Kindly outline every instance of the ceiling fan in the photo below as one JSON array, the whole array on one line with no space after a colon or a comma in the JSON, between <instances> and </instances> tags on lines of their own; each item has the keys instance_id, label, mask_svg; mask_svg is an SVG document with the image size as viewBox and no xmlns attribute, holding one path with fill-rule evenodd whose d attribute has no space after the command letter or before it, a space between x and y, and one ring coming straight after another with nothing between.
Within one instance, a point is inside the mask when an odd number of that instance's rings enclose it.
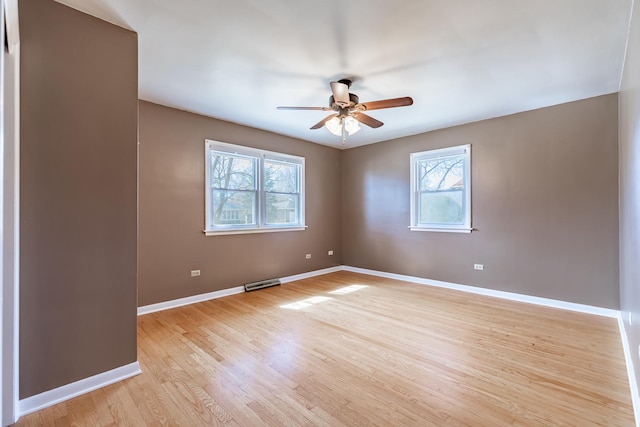
<instances>
[{"instance_id":1,"label":"ceiling fan","mask_svg":"<svg viewBox=\"0 0 640 427\"><path fill-rule=\"evenodd\" d=\"M309 128L313 130L325 126L333 135L342 136L345 145L347 134L351 135L360 130L359 122L373 128L377 128L383 126L382 122L364 113L366 111L396 107L409 106L413 104L413 99L409 97L396 98L383 100L360 103L357 95L348 92L352 82L350 79L342 79L336 82L330 82L332 93L329 99L329 107L292 107L286 106L276 107L280 110L312 110L331 111L335 112Z\"/></svg>"}]
</instances>

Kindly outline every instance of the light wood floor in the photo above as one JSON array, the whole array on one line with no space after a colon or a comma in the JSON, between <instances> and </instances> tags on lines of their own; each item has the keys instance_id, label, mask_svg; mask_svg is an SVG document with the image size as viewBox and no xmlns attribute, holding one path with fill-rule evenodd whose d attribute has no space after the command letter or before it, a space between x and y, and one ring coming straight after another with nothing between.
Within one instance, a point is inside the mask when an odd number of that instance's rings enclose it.
<instances>
[{"instance_id":1,"label":"light wood floor","mask_svg":"<svg viewBox=\"0 0 640 427\"><path fill-rule=\"evenodd\" d=\"M273 425L388 426L496 426L511 425L634 426L630 394L617 320L558 310L345 272L341 272L139 317L139 359L143 374L22 418L18 426L63 425L177 425L181 426L214 425L247 426ZM352 293L330 293L349 286Z\"/></svg>"}]
</instances>

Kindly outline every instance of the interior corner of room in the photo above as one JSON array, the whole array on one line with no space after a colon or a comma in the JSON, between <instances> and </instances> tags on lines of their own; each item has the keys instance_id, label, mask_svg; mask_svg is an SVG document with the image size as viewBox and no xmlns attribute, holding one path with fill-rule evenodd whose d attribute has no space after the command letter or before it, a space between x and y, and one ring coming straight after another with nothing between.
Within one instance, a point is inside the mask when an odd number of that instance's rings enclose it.
<instances>
[{"instance_id":1,"label":"interior corner of room","mask_svg":"<svg viewBox=\"0 0 640 427\"><path fill-rule=\"evenodd\" d=\"M159 101L139 92L140 64L145 42L115 10L93 6L100 19L53 0L3 0L8 39L3 56L3 235L2 275L3 279L3 376L2 403L2 425L9 425L24 415L138 373L138 315L234 294L245 284L277 277L284 284L345 270L427 283L490 295L511 295L601 309L616 316L623 346L625 360L634 409L639 411L640 339L640 219L640 24L632 1L621 79L617 89L585 98L377 141L345 147L312 141L269 130L225 120ZM207 139L304 158L304 222L294 231L208 235L202 231L205 224L205 143ZM464 233L411 231L410 154L470 144L471 227Z\"/></svg>"}]
</instances>

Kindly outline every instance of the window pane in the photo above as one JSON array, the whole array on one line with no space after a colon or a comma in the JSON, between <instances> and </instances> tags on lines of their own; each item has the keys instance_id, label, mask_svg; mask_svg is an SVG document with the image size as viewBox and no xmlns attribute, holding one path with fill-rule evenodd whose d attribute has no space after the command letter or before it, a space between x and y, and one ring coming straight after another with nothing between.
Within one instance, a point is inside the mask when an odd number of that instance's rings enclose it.
<instances>
[{"instance_id":1,"label":"window pane","mask_svg":"<svg viewBox=\"0 0 640 427\"><path fill-rule=\"evenodd\" d=\"M463 224L463 191L459 190L451 191L429 192L420 193L419 206L419 222L425 224L433 223L444 224Z\"/></svg>"},{"instance_id":2,"label":"window pane","mask_svg":"<svg viewBox=\"0 0 640 427\"><path fill-rule=\"evenodd\" d=\"M296 194L280 194L266 193L266 224L299 224L299 196Z\"/></svg>"},{"instance_id":3,"label":"window pane","mask_svg":"<svg viewBox=\"0 0 640 427\"><path fill-rule=\"evenodd\" d=\"M298 193L299 173L299 165L272 160L264 160L264 169L265 191L287 193Z\"/></svg>"},{"instance_id":4,"label":"window pane","mask_svg":"<svg viewBox=\"0 0 640 427\"><path fill-rule=\"evenodd\" d=\"M424 224L444 224L455 225L464 223L463 199L464 181L464 155L428 159L418 162L418 185L420 193L419 199L418 222Z\"/></svg>"},{"instance_id":5,"label":"window pane","mask_svg":"<svg viewBox=\"0 0 640 427\"><path fill-rule=\"evenodd\" d=\"M256 182L255 175L257 159L252 157L233 155L212 151L211 154L211 186L215 188L245 190L255 190L256 186Z\"/></svg>"},{"instance_id":6,"label":"window pane","mask_svg":"<svg viewBox=\"0 0 640 427\"><path fill-rule=\"evenodd\" d=\"M213 210L213 225L248 225L255 224L255 219L256 193L251 191L238 191L212 190Z\"/></svg>"},{"instance_id":7,"label":"window pane","mask_svg":"<svg viewBox=\"0 0 640 427\"><path fill-rule=\"evenodd\" d=\"M463 176L464 172L464 155L450 157L438 158L424 160L419 162L418 173L418 191L436 191L463 188L464 184Z\"/></svg>"}]
</instances>

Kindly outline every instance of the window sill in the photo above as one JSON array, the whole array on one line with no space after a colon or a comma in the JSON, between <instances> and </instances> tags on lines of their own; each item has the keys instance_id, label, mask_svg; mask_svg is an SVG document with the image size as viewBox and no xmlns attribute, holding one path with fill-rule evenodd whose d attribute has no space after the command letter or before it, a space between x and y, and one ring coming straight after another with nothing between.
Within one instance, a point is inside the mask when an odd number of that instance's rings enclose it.
<instances>
[{"instance_id":1,"label":"window sill","mask_svg":"<svg viewBox=\"0 0 640 427\"><path fill-rule=\"evenodd\" d=\"M435 228L419 227L409 226L408 228L412 231L418 231L437 232L460 233L471 233L473 230L473 228Z\"/></svg>"},{"instance_id":2,"label":"window sill","mask_svg":"<svg viewBox=\"0 0 640 427\"><path fill-rule=\"evenodd\" d=\"M275 232L302 231L306 230L308 226L297 226L293 227L255 228L239 229L217 230L205 230L203 231L206 236L231 235L238 234L270 233Z\"/></svg>"}]
</instances>

